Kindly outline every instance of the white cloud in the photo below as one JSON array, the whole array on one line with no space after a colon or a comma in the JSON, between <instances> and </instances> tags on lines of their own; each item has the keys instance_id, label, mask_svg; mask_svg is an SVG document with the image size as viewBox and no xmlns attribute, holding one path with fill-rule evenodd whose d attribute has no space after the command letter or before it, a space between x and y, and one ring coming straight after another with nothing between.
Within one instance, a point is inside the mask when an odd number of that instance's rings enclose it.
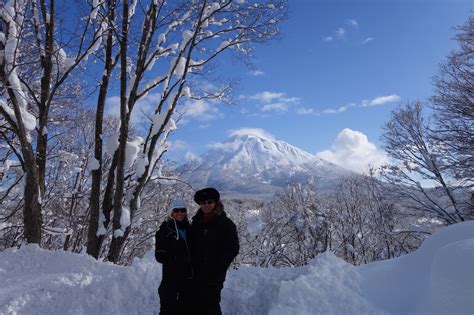
<instances>
[{"instance_id":1,"label":"white cloud","mask_svg":"<svg viewBox=\"0 0 474 315\"><path fill-rule=\"evenodd\" d=\"M322 37L322 40L326 42L337 41L345 39L347 35L351 34L353 31L353 29L358 29L359 27L359 23L357 20L353 19L347 19L342 26L338 27L333 33L332 35L328 36ZM365 44L375 39L371 37L369 37L362 41L363 46Z\"/></svg>"},{"instance_id":2,"label":"white cloud","mask_svg":"<svg viewBox=\"0 0 474 315\"><path fill-rule=\"evenodd\" d=\"M384 96L380 96L375 98L371 100L363 100L362 103L362 107L366 107L373 106L382 105L388 103L397 102L401 100L401 97L397 95L393 94L392 95Z\"/></svg>"},{"instance_id":3,"label":"white cloud","mask_svg":"<svg viewBox=\"0 0 474 315\"><path fill-rule=\"evenodd\" d=\"M264 91L248 97L248 99L255 100L257 100L263 103L266 103L271 102L276 99L278 99L284 96L285 94L286 93L281 93L266 91Z\"/></svg>"},{"instance_id":4,"label":"white cloud","mask_svg":"<svg viewBox=\"0 0 474 315\"><path fill-rule=\"evenodd\" d=\"M336 37L341 38L345 35L345 31L346 32L344 28L341 27L337 29L336 32Z\"/></svg>"},{"instance_id":5,"label":"white cloud","mask_svg":"<svg viewBox=\"0 0 474 315\"><path fill-rule=\"evenodd\" d=\"M342 27L340 27L334 32L334 36L326 36L321 39L326 42L330 42L336 40L341 40L343 39L346 32L346 30Z\"/></svg>"},{"instance_id":6,"label":"white cloud","mask_svg":"<svg viewBox=\"0 0 474 315\"><path fill-rule=\"evenodd\" d=\"M105 110L106 113L110 115L119 117L120 115L120 97L116 96L114 96L106 99Z\"/></svg>"},{"instance_id":7,"label":"white cloud","mask_svg":"<svg viewBox=\"0 0 474 315\"><path fill-rule=\"evenodd\" d=\"M256 70L252 70L250 73L252 74L250 75L257 76L262 76L266 73L264 71L257 69Z\"/></svg>"},{"instance_id":8,"label":"white cloud","mask_svg":"<svg viewBox=\"0 0 474 315\"><path fill-rule=\"evenodd\" d=\"M179 122L181 124L189 123L190 120L197 120L203 123L207 123L213 120L222 118L224 115L219 110L217 106L217 101L195 100L187 100L175 113L175 118L183 114ZM144 122L149 121L152 116L156 107L159 103L161 99L161 94L157 93L151 93L137 102L133 110L131 117L131 123L136 126L144 126ZM106 101L106 113L113 116L120 117L120 98L116 96L113 97L109 97ZM201 124L199 128L205 128L209 126L209 124Z\"/></svg>"},{"instance_id":9,"label":"white cloud","mask_svg":"<svg viewBox=\"0 0 474 315\"><path fill-rule=\"evenodd\" d=\"M261 138L265 138L273 141L275 140L274 136L266 131L260 128L241 128L239 129L235 129L228 132L229 137L233 137L237 136L238 137L250 135L251 136L256 136Z\"/></svg>"},{"instance_id":10,"label":"white cloud","mask_svg":"<svg viewBox=\"0 0 474 315\"><path fill-rule=\"evenodd\" d=\"M297 97L285 97L287 93L265 91L251 96L242 96L242 98L259 101L260 104L259 107L262 112L284 112L288 111L291 106L300 103L301 99Z\"/></svg>"},{"instance_id":11,"label":"white cloud","mask_svg":"<svg viewBox=\"0 0 474 315\"><path fill-rule=\"evenodd\" d=\"M185 141L177 139L177 140L170 141L170 144L167 155L173 157L177 160L181 160L184 153L184 157L187 161L194 162L202 162L202 160L198 155L193 152L192 151L192 146L188 143Z\"/></svg>"},{"instance_id":12,"label":"white cloud","mask_svg":"<svg viewBox=\"0 0 474 315\"><path fill-rule=\"evenodd\" d=\"M219 118L223 117L222 116L217 107L213 104L204 100L190 100L185 103L184 108L184 119L189 119L190 118L205 122Z\"/></svg>"},{"instance_id":13,"label":"white cloud","mask_svg":"<svg viewBox=\"0 0 474 315\"><path fill-rule=\"evenodd\" d=\"M355 103L349 103L349 104L335 108L328 108L320 112L322 114L337 114L345 112L350 108L352 107L356 107L358 105Z\"/></svg>"},{"instance_id":14,"label":"white cloud","mask_svg":"<svg viewBox=\"0 0 474 315\"><path fill-rule=\"evenodd\" d=\"M202 158L194 153L190 151L188 151L185 155L185 159L191 162L195 162L200 163L202 162Z\"/></svg>"},{"instance_id":15,"label":"white cloud","mask_svg":"<svg viewBox=\"0 0 474 315\"><path fill-rule=\"evenodd\" d=\"M323 110L322 113L325 114L334 114L341 113L346 111L348 107L346 106L342 106L340 107L335 109L331 108Z\"/></svg>"},{"instance_id":16,"label":"white cloud","mask_svg":"<svg viewBox=\"0 0 474 315\"><path fill-rule=\"evenodd\" d=\"M190 145L186 142L182 140L175 140L170 142L170 150L188 150L190 147Z\"/></svg>"},{"instance_id":17,"label":"white cloud","mask_svg":"<svg viewBox=\"0 0 474 315\"><path fill-rule=\"evenodd\" d=\"M301 107L296 110L296 113L300 115L306 115L317 114L315 110L312 108Z\"/></svg>"},{"instance_id":18,"label":"white cloud","mask_svg":"<svg viewBox=\"0 0 474 315\"><path fill-rule=\"evenodd\" d=\"M388 103L397 102L401 100L401 97L395 94L385 96L380 96L370 100L364 100L358 103L352 102L345 105L339 107L329 108L319 111L312 109L314 108L301 107L296 109L295 112L300 115L317 115L315 116L324 115L339 114L347 111L351 108L363 108L381 105ZM261 109L264 110L275 110L283 111L287 109L282 107L279 103L265 105L267 106Z\"/></svg>"},{"instance_id":19,"label":"white cloud","mask_svg":"<svg viewBox=\"0 0 474 315\"><path fill-rule=\"evenodd\" d=\"M238 137L253 136L261 138L265 138L269 140L274 141L275 139L273 135L260 128L242 128L228 131L228 137ZM223 142L225 143L218 142L207 145L208 148L212 150L213 149L225 151L233 151L237 149L241 144L237 141Z\"/></svg>"},{"instance_id":20,"label":"white cloud","mask_svg":"<svg viewBox=\"0 0 474 315\"><path fill-rule=\"evenodd\" d=\"M339 40L343 39L345 34L346 34L346 29L342 27L338 27L336 31L335 30L334 35L330 36L326 36L321 39L326 42L331 42L335 40Z\"/></svg>"},{"instance_id":21,"label":"white cloud","mask_svg":"<svg viewBox=\"0 0 474 315\"><path fill-rule=\"evenodd\" d=\"M374 40L374 38L370 37L366 38L362 43L362 45L364 45Z\"/></svg>"},{"instance_id":22,"label":"white cloud","mask_svg":"<svg viewBox=\"0 0 474 315\"><path fill-rule=\"evenodd\" d=\"M239 110L240 114L244 115L250 113L250 110L247 108L242 108Z\"/></svg>"},{"instance_id":23,"label":"white cloud","mask_svg":"<svg viewBox=\"0 0 474 315\"><path fill-rule=\"evenodd\" d=\"M298 97L290 97L288 98L281 98L280 101L282 101L286 103L297 104L302 100Z\"/></svg>"},{"instance_id":24,"label":"white cloud","mask_svg":"<svg viewBox=\"0 0 474 315\"><path fill-rule=\"evenodd\" d=\"M134 125L143 125L144 121L149 121L153 115L155 108L159 103L161 99L161 95L158 93L150 93L145 97L137 102L134 107L132 112L131 119L131 123ZM105 108L106 113L113 116L120 117L120 97L115 96L107 98Z\"/></svg>"},{"instance_id":25,"label":"white cloud","mask_svg":"<svg viewBox=\"0 0 474 315\"><path fill-rule=\"evenodd\" d=\"M348 19L350 20L346 20L346 24L352 27L357 28L358 28L358 22L354 19Z\"/></svg>"},{"instance_id":26,"label":"white cloud","mask_svg":"<svg viewBox=\"0 0 474 315\"><path fill-rule=\"evenodd\" d=\"M289 104L281 103L272 103L270 104L266 104L261 107L261 109L263 112L274 111L281 112L285 112L288 110Z\"/></svg>"},{"instance_id":27,"label":"white cloud","mask_svg":"<svg viewBox=\"0 0 474 315\"><path fill-rule=\"evenodd\" d=\"M317 111L311 108L301 107L296 109L296 113L301 115L305 115L310 114L317 115L338 114L343 113L350 109L354 107L359 108L363 108L381 105L388 103L397 102L401 100L400 96L394 94L392 95L384 96L380 96L370 100L364 100L359 103L352 102L348 104L339 107L331 108L327 108L321 111ZM272 109L276 110L280 109L280 104L271 104L264 109L268 110Z\"/></svg>"},{"instance_id":28,"label":"white cloud","mask_svg":"<svg viewBox=\"0 0 474 315\"><path fill-rule=\"evenodd\" d=\"M383 151L378 149L373 143L369 141L366 135L361 132L345 128L339 134L329 150L325 150L317 153L316 155L321 158L341 166L347 169L360 173L366 172L370 166L377 167L387 162L388 160L387 154Z\"/></svg>"}]
</instances>

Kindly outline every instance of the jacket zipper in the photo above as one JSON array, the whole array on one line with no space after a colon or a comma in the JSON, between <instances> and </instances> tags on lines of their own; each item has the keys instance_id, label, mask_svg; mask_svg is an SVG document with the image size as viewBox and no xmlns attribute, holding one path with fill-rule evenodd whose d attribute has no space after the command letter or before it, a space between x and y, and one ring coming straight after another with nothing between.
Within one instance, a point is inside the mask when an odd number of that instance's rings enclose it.
<instances>
[{"instance_id":1,"label":"jacket zipper","mask_svg":"<svg viewBox=\"0 0 474 315\"><path fill-rule=\"evenodd\" d=\"M188 255L188 257L191 261L191 256L190 251L188 245L187 239L185 237L184 240L186 248ZM190 263L191 269L191 277L193 280L194 276L194 271L192 263Z\"/></svg>"}]
</instances>

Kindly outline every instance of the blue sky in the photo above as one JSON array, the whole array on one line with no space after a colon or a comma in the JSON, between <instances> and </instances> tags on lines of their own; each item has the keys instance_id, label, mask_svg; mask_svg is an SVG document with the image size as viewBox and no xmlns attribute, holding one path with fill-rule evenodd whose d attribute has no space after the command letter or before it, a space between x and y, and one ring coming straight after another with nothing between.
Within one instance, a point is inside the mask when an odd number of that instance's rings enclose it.
<instances>
[{"instance_id":1,"label":"blue sky","mask_svg":"<svg viewBox=\"0 0 474 315\"><path fill-rule=\"evenodd\" d=\"M390 113L398 104L411 100L424 100L433 93L432 78L436 73L439 65L456 45L453 27L464 23L473 10L473 0L321 0L295 0L289 2L289 17L282 25L282 35L279 39L258 47L255 51L252 60L257 71L251 71L242 64L228 61L220 63L220 71L241 78L235 94L239 104L231 105L215 104L202 102L188 113L187 119L171 137L174 147L170 152L169 157L180 159L186 155L202 154L210 143L227 141L229 131L244 128L260 128L271 134L277 139L285 141L309 152L343 164L355 159L383 160L380 139L383 125L389 118Z\"/></svg>"}]
</instances>

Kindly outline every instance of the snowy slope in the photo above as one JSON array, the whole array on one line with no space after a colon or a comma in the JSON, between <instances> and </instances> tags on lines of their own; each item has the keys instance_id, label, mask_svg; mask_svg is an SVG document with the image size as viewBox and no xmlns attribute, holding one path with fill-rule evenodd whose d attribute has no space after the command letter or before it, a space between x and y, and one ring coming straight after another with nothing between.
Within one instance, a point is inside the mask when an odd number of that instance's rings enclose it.
<instances>
[{"instance_id":1,"label":"snowy slope","mask_svg":"<svg viewBox=\"0 0 474 315\"><path fill-rule=\"evenodd\" d=\"M242 267L238 270L230 271L223 291L221 304L225 314L270 314L274 315L301 314L449 314L474 314L474 220L442 229L428 238L416 252L396 259L355 267L328 253L320 255L304 267L275 269L269 268ZM159 307L157 289L161 276L161 266L155 262L151 252L141 259L137 259L131 267L121 267L102 262L98 262L87 256L63 252L49 252L34 246L25 246L18 250L11 249L0 253L0 314L157 314Z\"/></svg>"},{"instance_id":2,"label":"snowy slope","mask_svg":"<svg viewBox=\"0 0 474 315\"><path fill-rule=\"evenodd\" d=\"M231 134L229 141L223 143L215 144L200 158L201 162L197 165L187 164L180 168L192 170L182 176L197 186L214 186L224 191L261 195L272 195L290 182L297 181L304 181L311 177L315 177L317 185L322 189L332 187L338 178L351 172L282 141L278 140L258 129L248 129L244 132L240 131Z\"/></svg>"},{"instance_id":3,"label":"snowy slope","mask_svg":"<svg viewBox=\"0 0 474 315\"><path fill-rule=\"evenodd\" d=\"M379 307L387 310L394 314L474 314L474 221L469 221L450 226L438 231L425 240L417 251L407 255L386 261L372 263L358 268L363 278L362 286L368 297Z\"/></svg>"}]
</instances>

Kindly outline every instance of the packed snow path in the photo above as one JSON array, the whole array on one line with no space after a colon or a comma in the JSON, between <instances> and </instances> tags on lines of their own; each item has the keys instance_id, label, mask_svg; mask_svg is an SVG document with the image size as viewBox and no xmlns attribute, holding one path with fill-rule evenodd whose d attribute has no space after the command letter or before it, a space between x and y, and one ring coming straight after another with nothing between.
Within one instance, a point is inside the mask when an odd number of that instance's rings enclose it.
<instances>
[{"instance_id":1,"label":"packed snow path","mask_svg":"<svg viewBox=\"0 0 474 315\"><path fill-rule=\"evenodd\" d=\"M245 267L229 272L222 295L222 307L224 314L415 314L474 314L474 220L445 228L430 236L418 250L411 254L395 259L355 267L329 253L322 254L305 266L296 268L265 268ZM36 246L25 246L18 250L12 249L0 253L0 314L158 314L159 304L157 289L161 276L161 266L155 262L152 251L142 259L136 259L131 267L123 267L96 261L86 255L78 255L63 251L52 252L40 249Z\"/></svg>"}]
</instances>

